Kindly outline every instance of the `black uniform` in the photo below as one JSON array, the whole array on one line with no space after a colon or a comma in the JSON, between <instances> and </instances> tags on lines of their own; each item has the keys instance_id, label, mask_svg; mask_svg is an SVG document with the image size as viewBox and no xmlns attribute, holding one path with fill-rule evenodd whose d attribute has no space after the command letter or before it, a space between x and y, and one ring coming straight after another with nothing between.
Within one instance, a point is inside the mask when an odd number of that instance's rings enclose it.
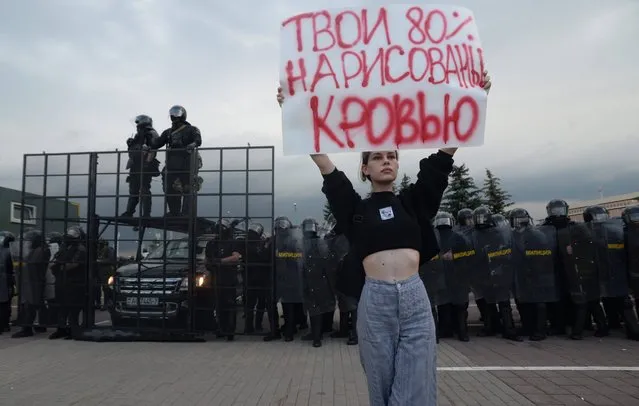
<instances>
[{"instance_id":1,"label":"black uniform","mask_svg":"<svg viewBox=\"0 0 639 406\"><path fill-rule=\"evenodd\" d=\"M207 267L214 276L216 293L216 311L219 328L218 337L226 336L229 341L233 339L235 334L237 319L236 299L237 295L237 271L240 257L236 256L240 253L239 244L233 238L231 225L228 221L223 219L218 225L218 238L208 242L205 250L205 254L207 262Z\"/></svg>"},{"instance_id":2,"label":"black uniform","mask_svg":"<svg viewBox=\"0 0 639 406\"><path fill-rule=\"evenodd\" d=\"M70 227L66 232L64 244L56 256L52 270L55 277L55 294L57 307L57 330L50 335L49 339L66 338L71 338L73 328L79 326L79 313L85 307L87 287L87 252L84 240L85 234L79 227Z\"/></svg>"},{"instance_id":3,"label":"black uniform","mask_svg":"<svg viewBox=\"0 0 639 406\"><path fill-rule=\"evenodd\" d=\"M126 210L122 215L124 217L129 217L134 215L138 202L141 202L142 217L149 217L151 214L151 206L152 202L151 191L151 181L153 177L159 176L159 162L155 157L156 153L150 150L159 138L157 133L153 128L151 118L145 115L136 116L137 133L132 137L127 140L128 152L129 157L126 168L130 171L126 179L129 184L129 197Z\"/></svg>"},{"instance_id":4,"label":"black uniform","mask_svg":"<svg viewBox=\"0 0 639 406\"><path fill-rule=\"evenodd\" d=\"M190 195L196 180L192 177L199 168L191 168L192 157L193 151L203 143L199 129L186 121L186 110L180 106L173 106L169 112L172 123L171 128L165 130L153 145L155 149L166 145L166 162L163 177L163 183L168 209L168 214L174 216L189 215Z\"/></svg>"},{"instance_id":5,"label":"black uniform","mask_svg":"<svg viewBox=\"0 0 639 406\"><path fill-rule=\"evenodd\" d=\"M270 260L271 260L269 247L263 237L263 225L255 223L249 226L248 235L248 249L246 257L246 306L245 333L251 333L255 331L260 332L263 330L263 317L267 307L267 303L270 292L268 288L271 276L270 269Z\"/></svg>"},{"instance_id":6,"label":"black uniform","mask_svg":"<svg viewBox=\"0 0 639 406\"><path fill-rule=\"evenodd\" d=\"M630 290L634 297L635 301L633 302L629 295L624 299L623 308L624 323L627 337L634 340L639 340L639 323L636 322L637 316L635 310L637 306L639 295L639 205L633 205L625 209L622 213L622 218L624 225L624 247L626 255L627 273Z\"/></svg>"},{"instance_id":7,"label":"black uniform","mask_svg":"<svg viewBox=\"0 0 639 406\"><path fill-rule=\"evenodd\" d=\"M22 266L19 281L19 312L22 329L11 337L16 338L34 336L33 326L38 310L42 308L44 304L44 297L43 292L46 281L46 274L50 253L41 231L33 230L26 233L22 238L24 250L23 254L25 259Z\"/></svg>"},{"instance_id":8,"label":"black uniform","mask_svg":"<svg viewBox=\"0 0 639 406\"><path fill-rule=\"evenodd\" d=\"M15 280L14 275L13 262L10 250L10 244L15 241L15 236L9 232L1 232L0 235L0 334L6 331L10 331L11 305L11 300L15 291Z\"/></svg>"}]
</instances>

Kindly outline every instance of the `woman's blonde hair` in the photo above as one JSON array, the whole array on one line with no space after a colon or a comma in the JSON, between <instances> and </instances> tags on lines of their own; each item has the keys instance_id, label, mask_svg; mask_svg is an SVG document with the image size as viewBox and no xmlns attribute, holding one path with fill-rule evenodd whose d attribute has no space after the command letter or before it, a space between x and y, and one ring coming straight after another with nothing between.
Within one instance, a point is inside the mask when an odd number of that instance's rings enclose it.
<instances>
[{"instance_id":1,"label":"woman's blonde hair","mask_svg":"<svg viewBox=\"0 0 639 406\"><path fill-rule=\"evenodd\" d=\"M372 151L365 151L361 153L361 161L359 171L359 177L362 182L371 181L370 176L366 175L365 174L362 168L363 165L367 165L369 160L372 153ZM394 151L396 155L396 159L399 159L399 151L395 150L397 151Z\"/></svg>"}]
</instances>

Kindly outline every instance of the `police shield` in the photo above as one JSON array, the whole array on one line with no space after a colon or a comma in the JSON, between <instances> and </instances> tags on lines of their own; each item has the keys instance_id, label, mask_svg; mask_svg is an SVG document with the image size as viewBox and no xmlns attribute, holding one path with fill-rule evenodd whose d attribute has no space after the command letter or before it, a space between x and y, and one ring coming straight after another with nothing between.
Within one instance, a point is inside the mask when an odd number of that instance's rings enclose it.
<instances>
[{"instance_id":1,"label":"police shield","mask_svg":"<svg viewBox=\"0 0 639 406\"><path fill-rule=\"evenodd\" d=\"M330 265L330 254L327 242L321 238L305 238L303 241L303 274L304 304L310 316L331 312L335 311L335 295L329 278L331 270Z\"/></svg>"},{"instance_id":2,"label":"police shield","mask_svg":"<svg viewBox=\"0 0 639 406\"><path fill-rule=\"evenodd\" d=\"M595 251L595 260L597 267L600 286L600 296L608 298L621 297L625 297L628 293L627 262L625 252L623 223L612 219L604 222L590 223L592 230L592 235Z\"/></svg>"},{"instance_id":3,"label":"police shield","mask_svg":"<svg viewBox=\"0 0 639 406\"><path fill-rule=\"evenodd\" d=\"M293 227L288 229L277 229L275 233L275 251L276 291L277 296L282 303L303 303L303 283L302 279L303 269L303 234L301 228L297 227Z\"/></svg>"},{"instance_id":4,"label":"police shield","mask_svg":"<svg viewBox=\"0 0 639 406\"><path fill-rule=\"evenodd\" d=\"M625 233L626 233L625 244L625 248L627 260L627 266L630 282L630 287L634 294L636 300L639 293L639 224L635 223L631 223L626 226Z\"/></svg>"},{"instance_id":5,"label":"police shield","mask_svg":"<svg viewBox=\"0 0 639 406\"><path fill-rule=\"evenodd\" d=\"M554 264L555 243L554 234L554 229L548 230L548 234L537 227L527 227L522 230L513 231L513 254L515 297L522 303L545 303L558 301L558 290L555 283Z\"/></svg>"},{"instance_id":6,"label":"police shield","mask_svg":"<svg viewBox=\"0 0 639 406\"><path fill-rule=\"evenodd\" d=\"M505 301L509 301L513 284L512 243L512 231L507 228L502 228L493 227L485 229L475 229L474 236L475 249L477 253L478 278L475 286L479 287L482 297L489 303L495 303Z\"/></svg>"},{"instance_id":7,"label":"police shield","mask_svg":"<svg viewBox=\"0 0 639 406\"><path fill-rule=\"evenodd\" d=\"M446 288L445 271L445 264L442 255L438 254L419 267L419 273L428 293L431 304L437 306L449 303L448 293ZM435 234L440 248L442 248L442 242L441 244L442 235L438 229L434 229Z\"/></svg>"},{"instance_id":8,"label":"police shield","mask_svg":"<svg viewBox=\"0 0 639 406\"><path fill-rule=\"evenodd\" d=\"M453 229L449 239L451 257L452 261L446 269L445 276L450 303L457 305L469 302L469 295L471 288L471 278L476 268L476 253L470 237L470 233L457 229ZM446 254L444 260L449 260ZM441 251L445 251L444 247Z\"/></svg>"},{"instance_id":9,"label":"police shield","mask_svg":"<svg viewBox=\"0 0 639 406\"><path fill-rule=\"evenodd\" d=\"M558 248L562 259L563 269L568 290L574 303L582 304L588 301L595 301L599 300L599 282L597 268L595 261L595 251L592 236L592 231L588 224L582 223L576 223L557 231Z\"/></svg>"}]
</instances>

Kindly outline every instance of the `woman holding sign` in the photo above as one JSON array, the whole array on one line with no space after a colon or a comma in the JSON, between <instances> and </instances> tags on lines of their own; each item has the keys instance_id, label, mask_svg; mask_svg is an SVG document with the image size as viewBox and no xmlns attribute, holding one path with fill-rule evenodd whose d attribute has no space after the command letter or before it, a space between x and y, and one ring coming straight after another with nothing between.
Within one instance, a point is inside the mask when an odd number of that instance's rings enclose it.
<instances>
[{"instance_id":1,"label":"woman holding sign","mask_svg":"<svg viewBox=\"0 0 639 406\"><path fill-rule=\"evenodd\" d=\"M310 155L324 177L322 191L326 196L339 228L343 230L351 245L352 254L357 256L362 262L366 277L358 308L357 327L361 361L368 380L370 404L374 406L437 406L436 349L435 326L426 289L418 273L419 266L437 254L438 248L431 221L438 211L444 191L447 187L456 148L448 148L421 160L417 181L396 195L392 192L398 171L398 151L381 151L363 152L360 176L362 181L370 181L372 186L371 196L362 200L344 173L338 170L326 154ZM487 93L491 86L490 77L484 71L483 88ZM278 102L282 104L285 98L279 89Z\"/></svg>"}]
</instances>

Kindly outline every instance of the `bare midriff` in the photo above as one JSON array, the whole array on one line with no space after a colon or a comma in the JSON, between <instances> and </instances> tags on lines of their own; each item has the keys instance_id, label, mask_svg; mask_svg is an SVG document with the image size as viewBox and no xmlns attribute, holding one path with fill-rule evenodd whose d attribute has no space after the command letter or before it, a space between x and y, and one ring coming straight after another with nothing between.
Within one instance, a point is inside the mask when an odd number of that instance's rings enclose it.
<instances>
[{"instance_id":1,"label":"bare midriff","mask_svg":"<svg viewBox=\"0 0 639 406\"><path fill-rule=\"evenodd\" d=\"M364 269L367 277L378 280L393 282L407 279L418 273L419 267L420 254L418 250L404 248L406 249L395 249L376 252L365 257L363 263Z\"/></svg>"}]
</instances>

